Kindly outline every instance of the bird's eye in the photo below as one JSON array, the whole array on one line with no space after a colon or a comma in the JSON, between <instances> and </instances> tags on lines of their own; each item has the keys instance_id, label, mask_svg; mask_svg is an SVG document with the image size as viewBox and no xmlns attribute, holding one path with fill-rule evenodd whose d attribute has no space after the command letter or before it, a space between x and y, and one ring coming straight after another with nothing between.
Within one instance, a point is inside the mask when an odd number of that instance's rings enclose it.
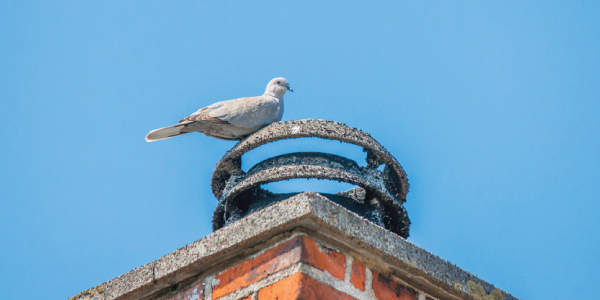
<instances>
[{"instance_id":1,"label":"bird's eye","mask_svg":"<svg viewBox=\"0 0 600 300\"><path fill-rule=\"evenodd\" d=\"M277 81L278 86L281 82L279 81Z\"/></svg>"}]
</instances>

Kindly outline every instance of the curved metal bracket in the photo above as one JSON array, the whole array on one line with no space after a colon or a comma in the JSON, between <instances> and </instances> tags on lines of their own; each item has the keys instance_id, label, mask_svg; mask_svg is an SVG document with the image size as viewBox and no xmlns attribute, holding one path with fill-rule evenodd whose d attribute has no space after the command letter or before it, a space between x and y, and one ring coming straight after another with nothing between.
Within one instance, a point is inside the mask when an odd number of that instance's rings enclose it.
<instances>
[{"instance_id":1,"label":"curved metal bracket","mask_svg":"<svg viewBox=\"0 0 600 300\"><path fill-rule=\"evenodd\" d=\"M361 187L354 190L326 196L356 212L361 213L372 221L404 237L408 237L410 222L403 205L409 188L407 176L401 166L389 152L367 133L337 122L322 120L307 119L274 123L254 133L238 143L224 155L217 165L213 174L211 184L213 192L219 203L213 215L213 229L218 229L242 217L256 208L291 195L275 194L261 188L261 184L297 178L312 178L333 180L350 183ZM257 164L246 173L241 169L242 163L241 158L243 154L257 147L274 141L300 137L316 137L350 143L362 147L366 154L366 167L360 167L355 161L336 155L313 152L290 153L267 159ZM381 164L385 164L383 171L377 170ZM358 194L364 195L361 199Z\"/></svg>"},{"instance_id":2,"label":"curved metal bracket","mask_svg":"<svg viewBox=\"0 0 600 300\"><path fill-rule=\"evenodd\" d=\"M386 182L388 190L399 200L404 204L409 188L409 184L405 171L393 156L380 144L367 133L338 122L312 119L297 120L273 123L254 133L238 143L224 155L217 165L213 174L211 185L213 193L217 199L220 199L225 186L231 175L242 173L240 157L247 152L262 145L279 140L304 137L315 137L339 141L361 146L367 154L367 166L374 169L384 164L389 178L393 178L395 182Z\"/></svg>"},{"instance_id":3,"label":"curved metal bracket","mask_svg":"<svg viewBox=\"0 0 600 300\"><path fill-rule=\"evenodd\" d=\"M367 206L362 208L371 214L378 214L381 221L379 225L384 226L404 237L408 236L409 221L405 209L394 196L387 190L384 177L380 171L367 167L360 167L355 161L336 155L312 152L301 152L282 155L265 160L252 167L248 172L231 176L225 188L213 217L213 224L216 229L220 228L226 224L230 218L237 219L235 215L247 210L250 205L268 198L277 198L277 194L259 188L263 184L297 178L306 178L327 179L350 183L359 186L365 190L365 196L361 204Z\"/></svg>"}]
</instances>

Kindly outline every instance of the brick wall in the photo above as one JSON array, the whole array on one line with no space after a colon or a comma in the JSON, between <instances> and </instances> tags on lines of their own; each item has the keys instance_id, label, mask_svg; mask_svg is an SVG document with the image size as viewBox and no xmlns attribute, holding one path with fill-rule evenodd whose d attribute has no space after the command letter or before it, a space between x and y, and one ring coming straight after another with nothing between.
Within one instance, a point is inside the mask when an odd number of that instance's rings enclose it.
<instances>
[{"instance_id":1,"label":"brick wall","mask_svg":"<svg viewBox=\"0 0 600 300\"><path fill-rule=\"evenodd\" d=\"M316 193L302 193L269 206L156 260L73 296L72 300L130 300L137 299L152 300L249 299L408 299L519 300L508 293L445 260L362 218Z\"/></svg>"},{"instance_id":2,"label":"brick wall","mask_svg":"<svg viewBox=\"0 0 600 300\"><path fill-rule=\"evenodd\" d=\"M277 299L281 300L292 299L379 299L428 300L433 298L401 282L395 281L377 272L373 271L356 257L340 251L322 242L303 234L299 234L250 256L244 258L238 263L163 296L160 298L170 300L229 299L245 299L252 300Z\"/></svg>"}]
</instances>

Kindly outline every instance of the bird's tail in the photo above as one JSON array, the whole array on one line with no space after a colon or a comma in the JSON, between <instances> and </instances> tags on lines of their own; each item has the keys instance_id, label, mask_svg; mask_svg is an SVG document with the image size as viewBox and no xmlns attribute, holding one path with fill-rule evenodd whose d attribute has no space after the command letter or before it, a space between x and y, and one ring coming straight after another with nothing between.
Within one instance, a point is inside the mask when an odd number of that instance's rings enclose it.
<instances>
[{"instance_id":1,"label":"bird's tail","mask_svg":"<svg viewBox=\"0 0 600 300\"><path fill-rule=\"evenodd\" d=\"M151 142L159 140L165 139L184 134L188 133L190 132L183 131L183 130L187 124L178 124L172 126L156 129L148 133L148 134L145 138L147 142Z\"/></svg>"}]
</instances>

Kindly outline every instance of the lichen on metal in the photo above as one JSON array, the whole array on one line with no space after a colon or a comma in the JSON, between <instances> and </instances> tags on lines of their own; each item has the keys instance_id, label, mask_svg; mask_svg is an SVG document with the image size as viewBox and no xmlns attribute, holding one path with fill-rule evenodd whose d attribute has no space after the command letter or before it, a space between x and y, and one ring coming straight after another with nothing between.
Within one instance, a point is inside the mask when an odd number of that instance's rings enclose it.
<instances>
[{"instance_id":1,"label":"lichen on metal","mask_svg":"<svg viewBox=\"0 0 600 300\"><path fill-rule=\"evenodd\" d=\"M370 220L382 220L379 224L404 237L408 236L410 222L403 206L409 186L406 174L398 162L389 152L367 133L337 122L322 120L306 119L274 123L258 131L241 141L225 154L217 165L213 175L211 184L213 192L219 203L213 216L213 229L218 229L244 216L261 202L271 202L282 200L282 195L272 193L261 188L261 184L298 178L312 178L333 180L350 183L359 186L364 192L340 193L336 196L348 199L350 206L360 201L366 215L373 216ZM279 140L302 137L316 137L350 143L362 147L366 154L366 166L361 167L354 161L337 155L314 152L291 153L267 159L257 164L246 173L241 168L242 154L262 145ZM385 164L383 171L377 170L381 164ZM356 198L357 194L362 194L364 198Z\"/></svg>"}]
</instances>

